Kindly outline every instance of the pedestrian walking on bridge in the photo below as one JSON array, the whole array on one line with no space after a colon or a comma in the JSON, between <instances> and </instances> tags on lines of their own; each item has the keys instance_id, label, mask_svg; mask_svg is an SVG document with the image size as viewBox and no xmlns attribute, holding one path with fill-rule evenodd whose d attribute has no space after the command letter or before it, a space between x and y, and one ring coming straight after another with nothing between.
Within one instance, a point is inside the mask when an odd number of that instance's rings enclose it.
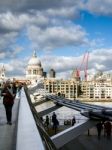
<instances>
[{"instance_id":1,"label":"pedestrian walking on bridge","mask_svg":"<svg viewBox=\"0 0 112 150\"><path fill-rule=\"evenodd\" d=\"M107 139L111 139L111 129L112 131L111 122L110 121L106 121L104 125L105 130L107 138Z\"/></svg>"},{"instance_id":2,"label":"pedestrian walking on bridge","mask_svg":"<svg viewBox=\"0 0 112 150\"><path fill-rule=\"evenodd\" d=\"M45 124L48 130L49 128L49 116L47 115L46 117Z\"/></svg>"},{"instance_id":3,"label":"pedestrian walking on bridge","mask_svg":"<svg viewBox=\"0 0 112 150\"><path fill-rule=\"evenodd\" d=\"M12 125L12 109L14 102L14 101L16 94L16 89L14 83L12 87L10 81L6 81L6 82L3 89L2 88L1 96L3 96L3 103L5 108L7 121L7 124Z\"/></svg>"},{"instance_id":4,"label":"pedestrian walking on bridge","mask_svg":"<svg viewBox=\"0 0 112 150\"><path fill-rule=\"evenodd\" d=\"M72 119L72 127L76 122L75 115Z\"/></svg>"},{"instance_id":5,"label":"pedestrian walking on bridge","mask_svg":"<svg viewBox=\"0 0 112 150\"><path fill-rule=\"evenodd\" d=\"M96 128L97 126L98 137L99 141L101 137L101 132L103 128L102 123L103 122L99 122L98 124L97 122Z\"/></svg>"},{"instance_id":6,"label":"pedestrian walking on bridge","mask_svg":"<svg viewBox=\"0 0 112 150\"><path fill-rule=\"evenodd\" d=\"M58 124L59 126L59 120L58 122L57 115L54 113L56 112L53 112L52 118L53 128L53 129L55 132L56 135Z\"/></svg>"}]
</instances>

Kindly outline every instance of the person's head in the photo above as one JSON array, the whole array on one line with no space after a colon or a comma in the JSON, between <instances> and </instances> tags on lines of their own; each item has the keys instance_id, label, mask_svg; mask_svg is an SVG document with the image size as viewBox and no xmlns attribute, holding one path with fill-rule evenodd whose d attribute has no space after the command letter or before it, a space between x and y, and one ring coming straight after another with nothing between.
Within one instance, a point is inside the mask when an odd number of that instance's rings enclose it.
<instances>
[{"instance_id":1,"label":"person's head","mask_svg":"<svg viewBox=\"0 0 112 150\"><path fill-rule=\"evenodd\" d=\"M7 80L5 83L5 87L9 87L10 85L10 80Z\"/></svg>"}]
</instances>

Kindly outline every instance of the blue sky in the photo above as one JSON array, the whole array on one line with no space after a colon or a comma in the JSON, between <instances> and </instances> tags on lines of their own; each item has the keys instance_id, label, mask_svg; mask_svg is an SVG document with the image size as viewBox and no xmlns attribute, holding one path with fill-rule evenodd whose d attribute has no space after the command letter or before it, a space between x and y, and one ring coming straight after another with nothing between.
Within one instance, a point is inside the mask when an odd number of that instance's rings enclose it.
<instances>
[{"instance_id":1,"label":"blue sky","mask_svg":"<svg viewBox=\"0 0 112 150\"><path fill-rule=\"evenodd\" d=\"M104 42L104 46L107 47L112 46L111 42L112 28L112 17L110 16L103 16L91 14L90 13L86 11L87 12L82 12L81 15L84 16L80 18L82 19L78 19L77 18L76 23L79 24L84 27L84 28L87 32L89 35L91 39L95 39L100 38L98 39L102 39L106 40Z\"/></svg>"},{"instance_id":2,"label":"blue sky","mask_svg":"<svg viewBox=\"0 0 112 150\"><path fill-rule=\"evenodd\" d=\"M83 56L86 51L89 51L89 55L88 74L94 74L100 70L106 72L111 72L112 70L111 62L112 50L112 2L109 0L59 0L21 0L21 4L16 0L15 0L13 5L11 0L5 0L0 2L0 65L4 64L6 71L7 76L24 76L28 61L30 58L34 50L36 50L38 58L40 59L44 70L48 72L52 68L56 69L57 75L61 78L67 78L71 75L73 68L80 66ZM81 71L83 72L83 67Z\"/></svg>"}]
</instances>

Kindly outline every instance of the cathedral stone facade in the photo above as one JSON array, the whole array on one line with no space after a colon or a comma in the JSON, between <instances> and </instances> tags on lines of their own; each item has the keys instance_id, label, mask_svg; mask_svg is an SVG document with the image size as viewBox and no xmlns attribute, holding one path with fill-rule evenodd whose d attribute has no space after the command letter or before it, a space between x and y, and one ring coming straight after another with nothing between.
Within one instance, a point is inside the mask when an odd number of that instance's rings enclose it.
<instances>
[{"instance_id":1,"label":"cathedral stone facade","mask_svg":"<svg viewBox=\"0 0 112 150\"><path fill-rule=\"evenodd\" d=\"M43 77L43 69L41 63L41 62L38 58L35 51L34 52L28 63L26 71L26 79L32 81L36 81L41 78Z\"/></svg>"},{"instance_id":2,"label":"cathedral stone facade","mask_svg":"<svg viewBox=\"0 0 112 150\"><path fill-rule=\"evenodd\" d=\"M3 80L3 82L6 78L5 73L5 69L4 64L1 68L0 66L0 81Z\"/></svg>"}]
</instances>

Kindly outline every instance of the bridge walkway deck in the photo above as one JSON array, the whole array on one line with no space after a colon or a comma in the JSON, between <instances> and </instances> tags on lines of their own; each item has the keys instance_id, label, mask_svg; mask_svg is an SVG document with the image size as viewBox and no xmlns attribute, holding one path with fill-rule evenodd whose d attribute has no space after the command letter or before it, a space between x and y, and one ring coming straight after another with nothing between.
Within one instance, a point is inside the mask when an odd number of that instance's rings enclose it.
<instances>
[{"instance_id":1,"label":"bridge walkway deck","mask_svg":"<svg viewBox=\"0 0 112 150\"><path fill-rule=\"evenodd\" d=\"M90 129L90 136L88 136L88 132L86 132L70 142L58 150L76 150L74 149L79 150L111 150L112 148L112 135L110 140L105 137L103 133L103 131L100 139L100 140L98 139L96 129L95 127L94 127Z\"/></svg>"},{"instance_id":2,"label":"bridge walkway deck","mask_svg":"<svg viewBox=\"0 0 112 150\"><path fill-rule=\"evenodd\" d=\"M0 150L14 150L16 145L16 129L17 117L18 109L19 99L17 98L16 97L15 101L12 111L12 125L8 125L6 119L5 109L3 105L3 101L1 97L0 100Z\"/></svg>"}]
</instances>

